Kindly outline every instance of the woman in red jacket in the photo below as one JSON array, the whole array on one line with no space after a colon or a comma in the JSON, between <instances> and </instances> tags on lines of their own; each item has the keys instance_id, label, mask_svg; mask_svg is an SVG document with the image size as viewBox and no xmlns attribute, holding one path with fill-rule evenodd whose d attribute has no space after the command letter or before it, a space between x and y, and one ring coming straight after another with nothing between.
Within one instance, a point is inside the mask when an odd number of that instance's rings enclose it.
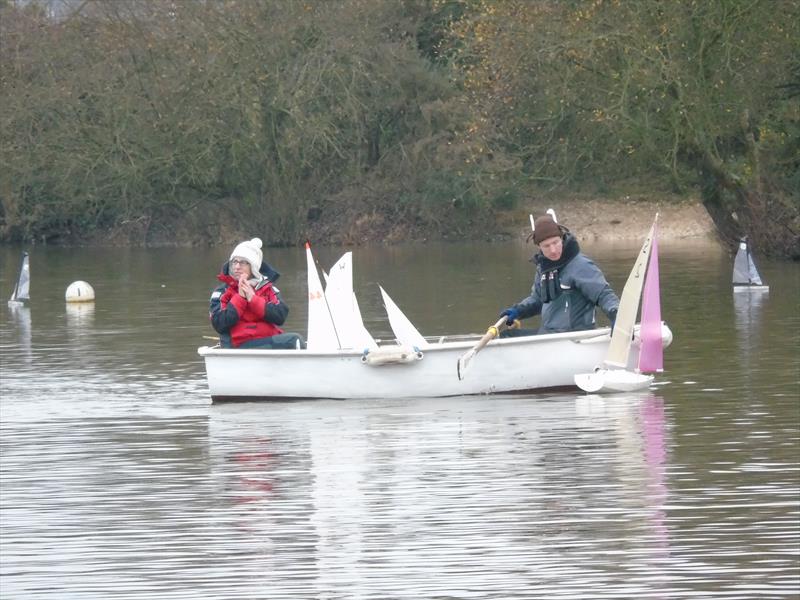
<instances>
[{"instance_id":1,"label":"woman in red jacket","mask_svg":"<svg viewBox=\"0 0 800 600\"><path fill-rule=\"evenodd\" d=\"M213 327L220 335L220 345L224 348L299 349L304 348L305 344L301 336L295 333L284 333L279 326L283 324L289 311L274 283L280 274L263 261L262 242L258 237L238 244L217 278L224 283L213 291L210 302L210 319Z\"/></svg>"}]
</instances>

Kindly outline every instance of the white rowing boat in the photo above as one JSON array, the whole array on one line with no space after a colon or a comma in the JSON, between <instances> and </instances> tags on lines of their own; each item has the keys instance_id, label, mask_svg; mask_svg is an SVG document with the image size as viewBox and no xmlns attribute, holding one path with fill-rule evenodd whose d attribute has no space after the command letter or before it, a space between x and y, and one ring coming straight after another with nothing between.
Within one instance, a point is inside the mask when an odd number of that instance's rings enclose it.
<instances>
[{"instance_id":1,"label":"white rowing boat","mask_svg":"<svg viewBox=\"0 0 800 600\"><path fill-rule=\"evenodd\" d=\"M257 399L324 398L381 398L434 397L542 390L575 387L574 376L591 370L604 361L610 341L609 328L594 330L492 340L483 350L470 369L469 376L459 380L457 374L457 363L462 354L472 348L479 336L427 339L425 351L394 344L379 345L377 351L339 350L245 350L202 347L197 351L205 360L209 387L213 401ZM630 355L631 369L638 361L638 329ZM672 335L667 325L662 325L663 346L671 344Z\"/></svg>"},{"instance_id":2,"label":"white rowing boat","mask_svg":"<svg viewBox=\"0 0 800 600\"><path fill-rule=\"evenodd\" d=\"M331 270L324 290L307 245L309 297L308 348L304 350L227 349L205 346L197 350L204 359L212 401L252 400L444 397L448 396L521 392L575 388L575 375L592 371L607 357L611 337L609 328L533 336L493 339L481 347L480 358L472 356L468 377L457 370L465 354L475 350L480 335L423 337L382 287L381 292L395 339L388 342L375 341L364 327L352 289L351 253L346 253ZM631 371L638 363L639 329L636 325L627 359ZM661 323L661 343L664 348L672 342L672 331Z\"/></svg>"}]
</instances>

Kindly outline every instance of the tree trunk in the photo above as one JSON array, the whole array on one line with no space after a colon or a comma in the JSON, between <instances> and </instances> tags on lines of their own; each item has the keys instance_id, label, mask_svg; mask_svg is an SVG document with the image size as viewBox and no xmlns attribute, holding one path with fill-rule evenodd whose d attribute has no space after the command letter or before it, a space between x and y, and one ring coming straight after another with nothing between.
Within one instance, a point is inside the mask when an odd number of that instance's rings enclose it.
<instances>
[{"instance_id":1,"label":"tree trunk","mask_svg":"<svg viewBox=\"0 0 800 600\"><path fill-rule=\"evenodd\" d=\"M771 184L762 173L758 144L749 122L749 117L746 110L741 118L749 162L753 175L748 182L744 182L730 171L723 162L707 148L700 150L702 169L708 182L703 192L703 204L714 222L721 240L734 252L739 240L746 235L752 248L761 255L800 260L800 206L777 186Z\"/></svg>"}]
</instances>

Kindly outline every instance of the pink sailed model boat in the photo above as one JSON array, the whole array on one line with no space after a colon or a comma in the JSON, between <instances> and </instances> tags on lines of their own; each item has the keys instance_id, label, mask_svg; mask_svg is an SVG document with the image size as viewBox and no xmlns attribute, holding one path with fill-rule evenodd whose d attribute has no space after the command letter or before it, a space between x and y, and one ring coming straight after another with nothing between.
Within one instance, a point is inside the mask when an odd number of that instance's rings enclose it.
<instances>
[{"instance_id":1,"label":"pink sailed model boat","mask_svg":"<svg viewBox=\"0 0 800 600\"><path fill-rule=\"evenodd\" d=\"M615 326L604 365L596 367L594 372L577 374L574 379L577 386L586 392L628 392L647 388L653 380L651 373L663 371L663 351L659 280L657 233L657 215L623 290ZM627 368L631 346L634 342L634 326L641 299L642 311L638 341L640 346L637 366L633 371Z\"/></svg>"}]
</instances>

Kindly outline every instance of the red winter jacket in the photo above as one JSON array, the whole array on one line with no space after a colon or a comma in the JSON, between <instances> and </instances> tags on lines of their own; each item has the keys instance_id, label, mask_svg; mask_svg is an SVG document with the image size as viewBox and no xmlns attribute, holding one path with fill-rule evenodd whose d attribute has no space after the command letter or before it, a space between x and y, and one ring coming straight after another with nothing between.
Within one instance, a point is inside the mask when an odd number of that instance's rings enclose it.
<instances>
[{"instance_id":1,"label":"red winter jacket","mask_svg":"<svg viewBox=\"0 0 800 600\"><path fill-rule=\"evenodd\" d=\"M238 281L230 275L220 274L217 278L226 285L217 289L212 297L210 316L214 328L221 334L230 336L231 344L234 348L249 340L270 337L284 332L276 325L282 324L286 317L288 309L274 288L271 282L265 279L256 288L256 293L250 301L240 295L238 289Z\"/></svg>"}]
</instances>

